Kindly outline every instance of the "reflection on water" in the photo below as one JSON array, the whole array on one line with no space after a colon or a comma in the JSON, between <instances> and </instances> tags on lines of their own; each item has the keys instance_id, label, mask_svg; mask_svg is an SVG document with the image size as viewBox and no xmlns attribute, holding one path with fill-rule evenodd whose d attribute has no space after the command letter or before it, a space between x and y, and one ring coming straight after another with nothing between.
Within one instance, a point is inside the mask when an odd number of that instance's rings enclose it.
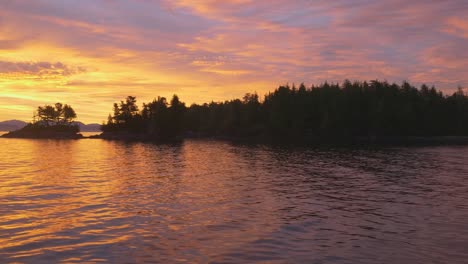
<instances>
[{"instance_id":1,"label":"reflection on water","mask_svg":"<svg viewBox=\"0 0 468 264\"><path fill-rule=\"evenodd\" d=\"M81 133L84 137L88 137L101 134L103 132L80 132L80 135Z\"/></svg>"},{"instance_id":2,"label":"reflection on water","mask_svg":"<svg viewBox=\"0 0 468 264\"><path fill-rule=\"evenodd\" d=\"M468 234L468 168L465 161L468 151L467 147L447 147L372 149L293 149L274 147L233 145L228 143L205 141L189 141L176 145L112 142L88 139L75 141L0 139L2 150L0 154L0 263L15 262L37 263L68 262L150 263L157 262L212 262L235 263L255 262L298 263L461 263L467 260Z\"/></svg>"}]
</instances>

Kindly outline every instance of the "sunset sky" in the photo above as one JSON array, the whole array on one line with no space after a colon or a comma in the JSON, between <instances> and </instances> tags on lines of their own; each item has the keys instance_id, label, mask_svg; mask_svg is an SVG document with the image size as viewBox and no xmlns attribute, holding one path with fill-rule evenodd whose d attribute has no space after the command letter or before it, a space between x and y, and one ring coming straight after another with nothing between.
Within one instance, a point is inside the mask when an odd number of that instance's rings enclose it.
<instances>
[{"instance_id":1,"label":"sunset sky","mask_svg":"<svg viewBox=\"0 0 468 264\"><path fill-rule=\"evenodd\" d=\"M139 103L149 101L159 95L169 97L176 93L188 104L239 98L245 93L257 91L261 96L281 84L292 83L318 84L325 81L340 82L347 78L353 80L381 79L399 83L406 80L418 85L424 82L451 93L459 86L468 87L468 1L388 0L384 1L362 0L177 0L0 0L0 120L17 119L29 121L35 108L39 105L60 102L71 104L78 113L78 119L87 123L104 121L112 108L112 104L129 95L136 95Z\"/></svg>"}]
</instances>

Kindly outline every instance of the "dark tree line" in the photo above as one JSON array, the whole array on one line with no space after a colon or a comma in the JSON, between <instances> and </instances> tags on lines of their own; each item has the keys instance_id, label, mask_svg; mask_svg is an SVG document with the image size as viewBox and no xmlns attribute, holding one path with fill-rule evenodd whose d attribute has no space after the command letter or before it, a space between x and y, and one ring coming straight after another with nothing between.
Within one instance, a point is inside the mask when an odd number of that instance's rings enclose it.
<instances>
[{"instance_id":1,"label":"dark tree line","mask_svg":"<svg viewBox=\"0 0 468 264\"><path fill-rule=\"evenodd\" d=\"M129 96L126 100L114 105L114 112L102 127L103 132L120 132L144 134L156 138L168 138L186 136L265 137L287 137L297 139L311 137L343 137L414 136L468 135L468 98L461 88L452 95L446 96L434 88L423 85L418 89L406 82L401 85L378 81L362 82L345 81L341 84L333 84L325 83L318 86L306 87L302 84L298 87L285 85L266 95L261 102L257 94L246 94L243 98L222 102L213 102L200 105L196 104L186 107L175 94L169 103L164 97L159 97L152 102L145 104L139 109L135 97Z\"/></svg>"},{"instance_id":2,"label":"dark tree line","mask_svg":"<svg viewBox=\"0 0 468 264\"><path fill-rule=\"evenodd\" d=\"M175 94L169 104L165 97L159 97L148 103L144 103L140 111L136 102L136 98L132 96L128 96L125 101L114 104L113 115L109 115L107 123L103 124L100 129L104 132L123 132L139 134L144 134L160 138L169 138L179 136L183 132L184 126L184 119L187 109L184 103L181 102Z\"/></svg>"}]
</instances>

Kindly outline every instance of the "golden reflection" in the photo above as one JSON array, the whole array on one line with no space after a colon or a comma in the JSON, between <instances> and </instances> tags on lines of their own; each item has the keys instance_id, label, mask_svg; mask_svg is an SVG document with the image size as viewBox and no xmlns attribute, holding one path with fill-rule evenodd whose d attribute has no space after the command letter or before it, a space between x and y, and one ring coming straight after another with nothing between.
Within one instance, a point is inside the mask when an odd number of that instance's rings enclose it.
<instances>
[{"instance_id":1,"label":"golden reflection","mask_svg":"<svg viewBox=\"0 0 468 264\"><path fill-rule=\"evenodd\" d=\"M261 230L249 224L249 213L236 215L236 209L228 205L248 203L249 196L245 196L245 186L234 184L238 177L248 181L245 177L254 164L255 156L240 157L228 144L218 147L209 147L203 151L198 143L167 145L156 145L141 143L108 142L99 140L7 140L9 151L1 155L12 155L9 164L17 164L1 170L0 200L9 205L0 209L0 223L4 236L0 236L0 251L11 252L18 259L26 259L49 252L63 253L95 248L108 245L133 244L137 238L142 243L156 243L150 239L156 237L166 254L179 255L177 249L192 249L203 255L212 255L215 248L217 254L229 253L275 229L276 215L274 207L281 203L264 190L252 190L256 199L260 198L262 204L251 203L250 213L263 210L263 226ZM223 243L212 235L217 229L233 242ZM213 164L222 168L236 169L223 174L213 172ZM143 247L140 255L156 253L150 248ZM239 229L250 230L247 238ZM250 178L250 185L259 184L254 178ZM189 237L195 232L198 237ZM15 199L21 194L21 200Z\"/></svg>"}]
</instances>

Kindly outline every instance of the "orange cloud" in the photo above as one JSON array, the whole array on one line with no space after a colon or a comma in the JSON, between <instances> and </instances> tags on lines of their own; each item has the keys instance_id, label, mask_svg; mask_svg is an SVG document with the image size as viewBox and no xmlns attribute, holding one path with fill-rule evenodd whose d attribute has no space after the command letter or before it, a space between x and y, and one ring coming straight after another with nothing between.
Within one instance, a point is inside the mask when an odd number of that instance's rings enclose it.
<instances>
[{"instance_id":1,"label":"orange cloud","mask_svg":"<svg viewBox=\"0 0 468 264\"><path fill-rule=\"evenodd\" d=\"M452 17L447 20L447 26L444 31L451 34L465 38L468 38L468 21L457 17Z\"/></svg>"}]
</instances>

